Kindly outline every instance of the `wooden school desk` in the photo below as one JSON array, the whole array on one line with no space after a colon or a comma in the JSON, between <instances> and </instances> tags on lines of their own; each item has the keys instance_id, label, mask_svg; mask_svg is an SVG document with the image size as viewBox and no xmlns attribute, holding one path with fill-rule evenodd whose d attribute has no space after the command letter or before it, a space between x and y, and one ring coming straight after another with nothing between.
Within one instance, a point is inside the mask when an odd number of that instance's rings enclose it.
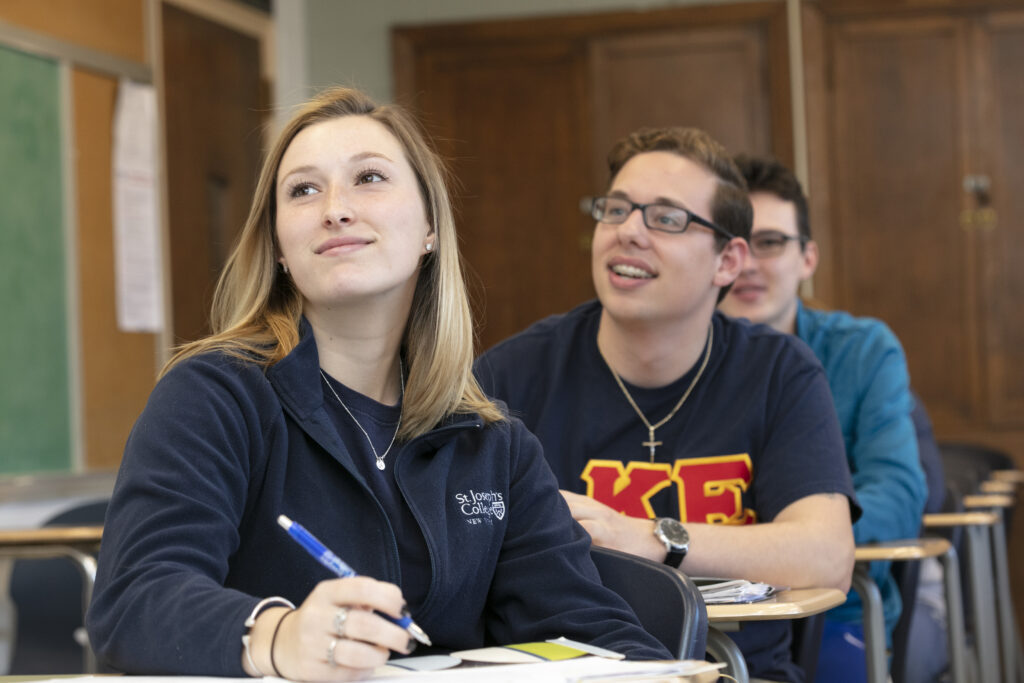
<instances>
[{"instance_id":1,"label":"wooden school desk","mask_svg":"<svg viewBox=\"0 0 1024 683\"><path fill-rule=\"evenodd\" d=\"M723 631L738 631L744 622L799 618L811 616L828 610L845 602L846 594L836 589L824 588L782 590L767 600L754 603L706 605L709 624L707 639L707 650L715 659L728 665L725 671L740 683L749 683L749 674L745 661L736 645Z\"/></svg>"},{"instance_id":2,"label":"wooden school desk","mask_svg":"<svg viewBox=\"0 0 1024 683\"><path fill-rule=\"evenodd\" d=\"M96 562L92 554L98 549L103 530L103 526L77 526L73 527L53 527L0 530L0 558L23 559L67 558L80 570L83 582L82 610L83 618L90 602L96 574ZM91 648L85 647L83 667L87 673L95 672L97 666Z\"/></svg>"},{"instance_id":3,"label":"wooden school desk","mask_svg":"<svg viewBox=\"0 0 1024 683\"><path fill-rule=\"evenodd\" d=\"M1011 495L989 493L980 495L968 495L963 498L964 507L970 510L986 510L996 515L998 519L990 528L992 570L995 581L996 608L1001 656L1002 680L1014 680L1018 671L1021 656L1015 620L1012 611L1012 594L1010 581L1006 532L1007 515L1011 512L1016 499Z\"/></svg>"},{"instance_id":4,"label":"wooden school desk","mask_svg":"<svg viewBox=\"0 0 1024 683\"><path fill-rule=\"evenodd\" d=\"M888 678L883 607L879 590L868 574L868 563L874 561L918 561L932 557L937 558L943 567L945 596L948 607L948 636L950 663L954 683L966 683L965 646L965 632L960 585L959 568L955 551L948 540L940 538L920 538L875 543L858 546L855 550L856 569L854 574L853 587L861 598L863 610L865 645L867 664L868 683L884 683Z\"/></svg>"},{"instance_id":5,"label":"wooden school desk","mask_svg":"<svg viewBox=\"0 0 1024 683\"><path fill-rule=\"evenodd\" d=\"M996 514L989 512L964 512L960 513L937 513L923 515L923 522L925 533L929 530L961 527L964 533L967 569L967 587L970 593L975 647L981 683L999 683L998 667L996 616L991 609L994 603L991 528L1000 521ZM947 591L947 610L958 609L963 603L955 603ZM944 564L944 569L949 573L950 567ZM953 654L951 649L951 663Z\"/></svg>"}]
</instances>

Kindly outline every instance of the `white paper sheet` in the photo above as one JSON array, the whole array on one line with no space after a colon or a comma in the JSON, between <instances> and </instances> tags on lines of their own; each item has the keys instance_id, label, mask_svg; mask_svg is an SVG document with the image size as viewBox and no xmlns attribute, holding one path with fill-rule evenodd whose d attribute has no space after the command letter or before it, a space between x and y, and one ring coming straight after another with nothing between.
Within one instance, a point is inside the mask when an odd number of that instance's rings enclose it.
<instances>
[{"instance_id":1,"label":"white paper sheet","mask_svg":"<svg viewBox=\"0 0 1024 683\"><path fill-rule=\"evenodd\" d=\"M163 326L164 313L157 155L158 141L156 93L152 86L121 80L114 120L113 181L116 296L118 325L121 330L136 332L160 332Z\"/></svg>"},{"instance_id":2,"label":"white paper sheet","mask_svg":"<svg viewBox=\"0 0 1024 683\"><path fill-rule=\"evenodd\" d=\"M706 604L733 604L758 602L766 599L785 588L776 587L768 584L740 579L733 580L721 578L690 577L698 587Z\"/></svg>"},{"instance_id":3,"label":"white paper sheet","mask_svg":"<svg viewBox=\"0 0 1024 683\"><path fill-rule=\"evenodd\" d=\"M369 681L395 681L399 683L438 683L442 681L478 681L485 680L489 683L509 683L526 681L533 683L619 683L625 681L670 681L684 683L711 683L719 677L718 670L725 665L700 661L654 662L611 660L597 657L583 657L578 659L530 664L501 665L429 672L394 672L381 668ZM252 683L252 678L173 677L163 676L131 676L131 683ZM114 679L100 676L51 679L52 683L105 683ZM287 683L285 679L266 677L264 682ZM32 683L44 683L38 679Z\"/></svg>"},{"instance_id":4,"label":"white paper sheet","mask_svg":"<svg viewBox=\"0 0 1024 683\"><path fill-rule=\"evenodd\" d=\"M725 665L700 661L654 662L615 660L589 656L568 660L522 664L484 666L424 672L394 672L385 667L379 668L370 681L395 681L403 683L436 683L440 681L478 681L485 680L489 683L509 683L527 681L531 683L590 683L657 680L678 683L710 683L719 678L718 670Z\"/></svg>"}]
</instances>

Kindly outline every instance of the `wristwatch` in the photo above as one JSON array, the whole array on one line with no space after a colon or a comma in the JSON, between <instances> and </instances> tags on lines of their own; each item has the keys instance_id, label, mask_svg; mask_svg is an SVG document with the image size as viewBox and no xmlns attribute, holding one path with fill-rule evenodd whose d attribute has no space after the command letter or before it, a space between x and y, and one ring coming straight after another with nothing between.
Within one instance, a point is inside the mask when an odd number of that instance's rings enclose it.
<instances>
[{"instance_id":1,"label":"wristwatch","mask_svg":"<svg viewBox=\"0 0 1024 683\"><path fill-rule=\"evenodd\" d=\"M664 563L677 569L687 554L690 540L689 535L684 526L678 521L672 518L656 518L654 528L654 536L665 545L667 554Z\"/></svg>"}]
</instances>

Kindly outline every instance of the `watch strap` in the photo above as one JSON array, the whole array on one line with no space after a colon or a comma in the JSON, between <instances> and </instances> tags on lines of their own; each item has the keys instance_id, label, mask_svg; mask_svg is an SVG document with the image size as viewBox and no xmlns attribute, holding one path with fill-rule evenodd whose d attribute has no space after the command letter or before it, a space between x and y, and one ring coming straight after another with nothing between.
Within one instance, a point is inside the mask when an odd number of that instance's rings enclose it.
<instances>
[{"instance_id":1,"label":"watch strap","mask_svg":"<svg viewBox=\"0 0 1024 683\"><path fill-rule=\"evenodd\" d=\"M674 568L679 568L686 554L685 552L669 551L663 563Z\"/></svg>"}]
</instances>

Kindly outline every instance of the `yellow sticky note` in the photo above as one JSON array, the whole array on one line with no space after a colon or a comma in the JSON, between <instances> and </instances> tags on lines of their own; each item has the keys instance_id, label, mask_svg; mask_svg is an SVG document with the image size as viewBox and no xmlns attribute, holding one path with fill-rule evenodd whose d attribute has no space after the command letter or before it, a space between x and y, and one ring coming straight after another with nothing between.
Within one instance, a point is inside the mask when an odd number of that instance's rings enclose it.
<instances>
[{"instance_id":1,"label":"yellow sticky note","mask_svg":"<svg viewBox=\"0 0 1024 683\"><path fill-rule=\"evenodd\" d=\"M557 661L570 659L582 656L587 653L578 649L557 643L543 642L535 642L505 646L511 649L519 650L536 656L547 661Z\"/></svg>"}]
</instances>

